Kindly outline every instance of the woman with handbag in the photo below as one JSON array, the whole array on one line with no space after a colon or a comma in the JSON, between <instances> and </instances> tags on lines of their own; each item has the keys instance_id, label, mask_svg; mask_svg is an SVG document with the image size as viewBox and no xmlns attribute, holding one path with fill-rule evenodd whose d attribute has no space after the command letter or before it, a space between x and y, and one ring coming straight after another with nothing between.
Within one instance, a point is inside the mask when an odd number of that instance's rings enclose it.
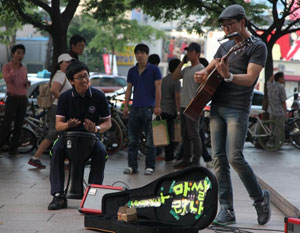
<instances>
[{"instance_id":1,"label":"woman with handbag","mask_svg":"<svg viewBox=\"0 0 300 233\"><path fill-rule=\"evenodd\" d=\"M58 134L55 129L55 125L56 113L57 103L59 95L65 91L71 89L72 87L71 83L68 80L65 73L68 67L74 59L68 54L64 53L58 57L58 68L51 80L51 86L50 91L53 97L53 101L48 113L49 121L49 126L48 133L45 139L41 143L38 148L35 154L29 159L28 164L41 169L46 168L46 166L40 162L40 158L46 149L51 145L53 141L57 138Z\"/></svg>"}]
</instances>

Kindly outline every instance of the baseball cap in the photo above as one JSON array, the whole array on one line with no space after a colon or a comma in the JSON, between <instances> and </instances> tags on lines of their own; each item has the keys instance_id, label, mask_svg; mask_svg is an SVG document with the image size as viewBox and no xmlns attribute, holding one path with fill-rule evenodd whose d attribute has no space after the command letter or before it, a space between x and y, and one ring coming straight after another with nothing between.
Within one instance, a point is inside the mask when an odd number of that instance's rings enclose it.
<instances>
[{"instance_id":1,"label":"baseball cap","mask_svg":"<svg viewBox=\"0 0 300 233\"><path fill-rule=\"evenodd\" d=\"M73 58L69 55L70 54L65 53L61 54L58 58L58 63L61 63L63 61L70 61L75 59Z\"/></svg>"},{"instance_id":2,"label":"baseball cap","mask_svg":"<svg viewBox=\"0 0 300 233\"><path fill-rule=\"evenodd\" d=\"M191 42L188 47L185 48L185 50L189 50L193 51L193 50L197 52L201 52L201 47L198 43L192 42Z\"/></svg>"},{"instance_id":3,"label":"baseball cap","mask_svg":"<svg viewBox=\"0 0 300 233\"><path fill-rule=\"evenodd\" d=\"M225 8L220 15L219 14L218 20L221 21L225 19L236 18L234 17L242 16L246 18L246 15L245 10L242 6L237 4L233 4Z\"/></svg>"}]
</instances>

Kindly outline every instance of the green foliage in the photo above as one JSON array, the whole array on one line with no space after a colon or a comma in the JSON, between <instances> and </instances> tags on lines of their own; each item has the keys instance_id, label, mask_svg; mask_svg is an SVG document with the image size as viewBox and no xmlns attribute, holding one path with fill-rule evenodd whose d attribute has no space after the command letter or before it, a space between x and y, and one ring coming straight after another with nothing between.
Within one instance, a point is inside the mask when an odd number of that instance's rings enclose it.
<instances>
[{"instance_id":1,"label":"green foliage","mask_svg":"<svg viewBox=\"0 0 300 233\"><path fill-rule=\"evenodd\" d=\"M94 0L87 0L86 3L85 12L88 13L93 12L92 14L94 18L99 20L100 21L105 22L109 20L110 18L115 17L123 17L126 10L130 10L130 4L131 0L104 0L100 1Z\"/></svg>"},{"instance_id":2,"label":"green foliage","mask_svg":"<svg viewBox=\"0 0 300 233\"><path fill-rule=\"evenodd\" d=\"M112 53L116 52L121 52L125 50L126 45L135 43L143 41L150 41L154 39L162 38L166 37L165 36L164 32L148 26L138 24L138 22L134 20L130 20L125 17L125 13L127 10L131 10L131 0L104 0L100 1L90 0L86 8L86 13L93 12L91 16L96 20L94 24L85 24L84 28L90 30L91 27L96 30L96 36L92 39L90 43L90 47L95 49L100 52L108 52Z\"/></svg>"},{"instance_id":3,"label":"green foliage","mask_svg":"<svg viewBox=\"0 0 300 233\"><path fill-rule=\"evenodd\" d=\"M121 52L125 51L128 44L132 44L137 43L143 41L150 41L154 39L162 38L166 37L165 36L164 32L156 29L150 26L141 25L135 20L125 19L123 15L118 16L111 19L106 19L105 21L97 20L86 14L79 17L75 17L72 22L69 28L68 35L69 37L75 34L80 34L85 38L87 42L87 46L86 51L88 59L88 64L92 71L93 70L97 69L101 71L105 68L103 66L99 67L99 64L102 64L102 56L99 54L108 53L114 54L117 52Z\"/></svg>"},{"instance_id":4,"label":"green foliage","mask_svg":"<svg viewBox=\"0 0 300 233\"><path fill-rule=\"evenodd\" d=\"M269 7L264 3L246 3L242 0L234 0L236 1L228 0L208 0L204 1L200 0L180 0L176 1L170 0L162 0L158 2L151 0L131 0L131 8L141 7L145 13L153 17L157 20L160 20L164 22L174 20L178 20L179 22L178 28L184 28L190 31L195 31L199 33L203 33L207 27L212 28L216 28L219 26L218 17L222 10L227 6L234 4L238 4L243 5L246 11L248 16L251 21L255 23L266 24L266 22L262 16Z\"/></svg>"},{"instance_id":5,"label":"green foliage","mask_svg":"<svg viewBox=\"0 0 300 233\"><path fill-rule=\"evenodd\" d=\"M4 30L0 30L0 43L8 46L12 44L13 40L14 35L15 36L17 29L21 28L22 25L20 20L13 12L9 11L4 11L2 10L0 14L0 27L4 28L2 29ZM0 3L0 7L2 7L1 1Z\"/></svg>"}]
</instances>

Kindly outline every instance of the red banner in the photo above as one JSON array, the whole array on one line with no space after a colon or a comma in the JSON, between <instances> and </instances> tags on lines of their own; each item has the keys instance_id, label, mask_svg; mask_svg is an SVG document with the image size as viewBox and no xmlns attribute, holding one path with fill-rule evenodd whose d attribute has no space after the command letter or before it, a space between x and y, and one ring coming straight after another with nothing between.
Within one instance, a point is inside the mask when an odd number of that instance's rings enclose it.
<instances>
[{"instance_id":1,"label":"red banner","mask_svg":"<svg viewBox=\"0 0 300 233\"><path fill-rule=\"evenodd\" d=\"M111 74L111 70L109 58L109 54L103 54L103 59L105 71L106 74Z\"/></svg>"}]
</instances>

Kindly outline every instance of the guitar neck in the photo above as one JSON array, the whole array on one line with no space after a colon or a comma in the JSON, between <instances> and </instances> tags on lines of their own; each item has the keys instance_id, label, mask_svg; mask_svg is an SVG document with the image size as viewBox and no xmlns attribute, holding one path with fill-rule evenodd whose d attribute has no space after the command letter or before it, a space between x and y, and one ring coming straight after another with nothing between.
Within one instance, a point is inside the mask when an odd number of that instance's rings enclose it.
<instances>
[{"instance_id":1,"label":"guitar neck","mask_svg":"<svg viewBox=\"0 0 300 233\"><path fill-rule=\"evenodd\" d=\"M202 111L206 105L212 98L213 95L218 87L221 83L223 79L218 72L216 67L214 67L214 68L210 73L206 80L202 82L197 90L197 94L196 95L191 101L187 107L184 112L185 115L191 119L194 120L198 119ZM228 58L232 53L245 47L247 44L252 42L252 38L248 38L243 41L237 44L230 49L227 54L225 54L222 58L222 59L227 60Z\"/></svg>"}]
</instances>

